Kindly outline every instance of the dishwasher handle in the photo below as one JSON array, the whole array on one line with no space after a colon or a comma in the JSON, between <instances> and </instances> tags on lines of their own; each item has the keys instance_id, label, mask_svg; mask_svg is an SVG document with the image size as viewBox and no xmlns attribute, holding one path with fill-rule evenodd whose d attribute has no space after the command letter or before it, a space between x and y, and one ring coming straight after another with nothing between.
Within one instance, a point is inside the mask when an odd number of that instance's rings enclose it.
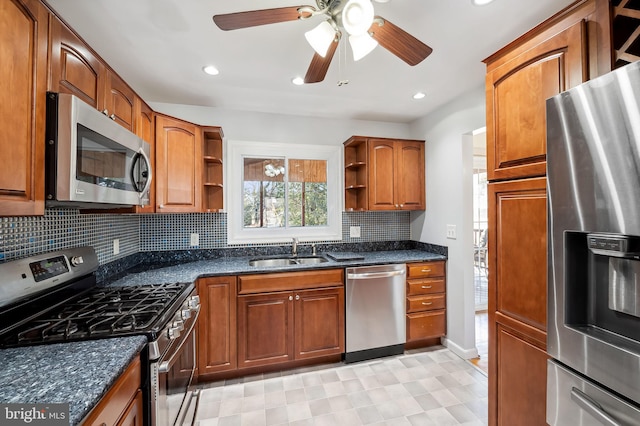
<instances>
[{"instance_id":1,"label":"dishwasher handle","mask_svg":"<svg viewBox=\"0 0 640 426\"><path fill-rule=\"evenodd\" d=\"M365 279L384 278L396 276L405 275L405 270L403 269L401 270L397 270L380 272L358 273L347 273L347 279L357 280L360 279Z\"/></svg>"}]
</instances>

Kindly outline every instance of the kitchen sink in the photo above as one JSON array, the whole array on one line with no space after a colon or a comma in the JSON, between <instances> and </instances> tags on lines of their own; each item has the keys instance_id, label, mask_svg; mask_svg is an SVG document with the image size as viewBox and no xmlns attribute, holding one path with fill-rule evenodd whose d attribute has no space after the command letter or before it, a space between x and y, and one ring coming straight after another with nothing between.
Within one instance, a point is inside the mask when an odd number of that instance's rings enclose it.
<instances>
[{"instance_id":1,"label":"kitchen sink","mask_svg":"<svg viewBox=\"0 0 640 426\"><path fill-rule=\"evenodd\" d=\"M329 260L321 256L311 256L307 257L300 257L292 258L294 257L280 258L254 259L249 261L250 266L262 267L281 266L287 266L299 264L302 265L316 264L329 262L327 261Z\"/></svg>"}]
</instances>

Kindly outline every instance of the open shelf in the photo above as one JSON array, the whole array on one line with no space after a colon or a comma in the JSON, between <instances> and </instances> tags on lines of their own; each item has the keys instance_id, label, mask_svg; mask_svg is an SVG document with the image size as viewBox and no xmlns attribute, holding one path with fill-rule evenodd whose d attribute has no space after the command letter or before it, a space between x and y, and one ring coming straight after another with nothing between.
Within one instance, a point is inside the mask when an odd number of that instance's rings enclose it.
<instances>
[{"instance_id":1,"label":"open shelf","mask_svg":"<svg viewBox=\"0 0 640 426\"><path fill-rule=\"evenodd\" d=\"M223 210L223 135L221 127L203 127L203 212L217 212Z\"/></svg>"},{"instance_id":2,"label":"open shelf","mask_svg":"<svg viewBox=\"0 0 640 426\"><path fill-rule=\"evenodd\" d=\"M345 148L345 211L366 211L368 206L367 178L367 147L366 138L355 137L350 139L344 144Z\"/></svg>"}]
</instances>

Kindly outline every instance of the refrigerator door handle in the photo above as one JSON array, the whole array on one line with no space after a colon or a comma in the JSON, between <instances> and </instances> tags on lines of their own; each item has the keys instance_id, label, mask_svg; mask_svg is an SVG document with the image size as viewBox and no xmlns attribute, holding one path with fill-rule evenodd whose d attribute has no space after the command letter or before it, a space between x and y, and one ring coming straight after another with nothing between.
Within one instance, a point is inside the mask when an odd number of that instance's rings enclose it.
<instances>
[{"instance_id":1,"label":"refrigerator door handle","mask_svg":"<svg viewBox=\"0 0 640 426\"><path fill-rule=\"evenodd\" d=\"M606 426L622 426L604 410L600 404L599 404L585 393L575 387L572 387L571 392L571 397L573 401L597 420Z\"/></svg>"}]
</instances>

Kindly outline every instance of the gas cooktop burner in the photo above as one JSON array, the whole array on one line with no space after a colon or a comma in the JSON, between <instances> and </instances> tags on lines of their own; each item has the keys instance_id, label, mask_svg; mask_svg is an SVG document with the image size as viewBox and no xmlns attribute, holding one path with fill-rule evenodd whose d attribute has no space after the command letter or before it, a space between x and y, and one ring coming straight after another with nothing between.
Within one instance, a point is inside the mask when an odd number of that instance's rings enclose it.
<instances>
[{"instance_id":1,"label":"gas cooktop burner","mask_svg":"<svg viewBox=\"0 0 640 426\"><path fill-rule=\"evenodd\" d=\"M3 337L1 342L2 346L24 345L127 335L128 334L154 334L164 325L163 317L173 313L171 306L178 301L188 284L178 283L172 284L123 287L93 288L86 293L48 311L27 322L13 332Z\"/></svg>"}]
</instances>

